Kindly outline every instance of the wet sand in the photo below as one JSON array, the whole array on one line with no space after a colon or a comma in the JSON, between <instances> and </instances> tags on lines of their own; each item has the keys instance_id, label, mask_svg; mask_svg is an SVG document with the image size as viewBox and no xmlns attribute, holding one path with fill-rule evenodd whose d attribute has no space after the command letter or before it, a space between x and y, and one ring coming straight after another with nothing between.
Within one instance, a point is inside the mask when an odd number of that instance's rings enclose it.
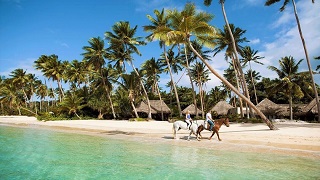
<instances>
[{"instance_id":1,"label":"wet sand","mask_svg":"<svg viewBox=\"0 0 320 180\"><path fill-rule=\"evenodd\" d=\"M177 134L177 139L173 139L172 128L172 123L164 121L133 122L125 120L75 120L53 121L38 121L35 117L17 116L0 116L0 126L13 126L25 128L39 128L74 133L78 133L124 139L143 142L148 141L159 143L168 143L174 145L221 150L273 154L279 154L299 156L315 158L320 160L320 123L293 122L287 121L274 123L280 130L270 130L266 124L262 123L255 124L247 123L230 123L230 127L222 126L219 132L222 140L220 142L215 134L211 140L207 139L212 133L208 131L203 131L201 141L197 141L194 134L188 142L187 137L190 133L186 130L180 130Z\"/></svg>"}]
</instances>

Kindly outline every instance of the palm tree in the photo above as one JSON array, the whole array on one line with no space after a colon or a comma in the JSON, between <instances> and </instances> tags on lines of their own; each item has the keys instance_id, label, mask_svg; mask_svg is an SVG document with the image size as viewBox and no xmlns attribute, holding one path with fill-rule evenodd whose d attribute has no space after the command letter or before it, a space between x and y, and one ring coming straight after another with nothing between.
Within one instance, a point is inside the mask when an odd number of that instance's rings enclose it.
<instances>
[{"instance_id":1,"label":"palm tree","mask_svg":"<svg viewBox=\"0 0 320 180\"><path fill-rule=\"evenodd\" d=\"M132 107L135 114L136 118L139 118L139 116L137 112L134 104L135 100L135 99L139 94L139 76L138 78L135 72L131 72L131 74L123 74L121 75L122 79L122 83L120 83L121 87L127 91L128 93L128 97L130 101Z\"/></svg>"},{"instance_id":2,"label":"palm tree","mask_svg":"<svg viewBox=\"0 0 320 180\"><path fill-rule=\"evenodd\" d=\"M250 94L250 97L255 97L256 104L258 104L259 101L258 101L256 88L255 85L258 80L260 80L261 76L259 72L252 70L248 70L245 75L246 80L247 82L251 82L251 88L249 85L250 92L252 93L251 89L254 89L253 94Z\"/></svg>"},{"instance_id":3,"label":"palm tree","mask_svg":"<svg viewBox=\"0 0 320 180\"><path fill-rule=\"evenodd\" d=\"M61 83L62 78L65 68L60 60L58 60L58 56L54 54L53 54L49 56L43 55L35 61L35 66L37 70L41 70L41 71L44 75L46 77L49 79L52 79L53 81L57 81L58 86L59 90L61 96L64 97L64 94Z\"/></svg>"},{"instance_id":4,"label":"palm tree","mask_svg":"<svg viewBox=\"0 0 320 180\"><path fill-rule=\"evenodd\" d=\"M151 16L152 15L147 15L147 18L151 21L151 25L144 26L144 31L149 32L151 32L151 34L147 36L146 40L150 41L159 40L160 42L160 48L164 47L163 48L163 54L171 80L177 103L179 114L181 118L182 114L182 110L181 112L180 102L177 90L176 85L173 78L172 69L170 62L169 63L170 59L168 57L166 49L166 45L168 44L168 38L167 34L171 31L172 31L169 24L169 18L165 13L163 8L161 12L157 11L159 10L154 10L154 13L156 17L156 19ZM173 53L172 49L171 51L167 51Z\"/></svg>"},{"instance_id":5,"label":"palm tree","mask_svg":"<svg viewBox=\"0 0 320 180\"><path fill-rule=\"evenodd\" d=\"M187 68L190 81L192 90L193 90L193 93L192 93L194 101L194 104L198 104L197 103L195 95L195 92L192 79L190 70L189 65L190 64L194 61L198 59L196 55L185 46L184 51L182 57L182 59L186 59L185 63L183 64L186 64L186 68ZM201 45L196 41L191 41L192 45L195 49L204 59L209 60L210 60L208 53L213 52L210 50L203 50L203 45ZM195 110L196 118L198 115L197 108L195 105ZM203 104L202 102L201 104ZM203 113L202 115L204 115Z\"/></svg>"},{"instance_id":6,"label":"palm tree","mask_svg":"<svg viewBox=\"0 0 320 180\"><path fill-rule=\"evenodd\" d=\"M12 77L12 83L19 89L21 89L24 95L24 97L26 105L27 105L28 97L26 93L26 84L28 83L29 79L29 77L27 73L22 69L15 69L15 70L11 72L10 76Z\"/></svg>"},{"instance_id":7,"label":"palm tree","mask_svg":"<svg viewBox=\"0 0 320 180\"><path fill-rule=\"evenodd\" d=\"M293 5L294 11L295 16L299 32L301 40L303 45L304 51L306 58L308 67L313 89L315 96L318 109L318 114L320 114L320 104L317 90L314 79L311 64L309 58L307 49L305 41L303 35L299 19L295 2L294 0L291 0ZM280 0L266 0L265 5L268 6L269 6L278 2L280 2ZM284 0L282 7L280 9L281 13L285 8L289 2L289 0ZM318 115L318 121L320 121L320 115ZM312 0L312 3L314 3L314 0Z\"/></svg>"},{"instance_id":8,"label":"palm tree","mask_svg":"<svg viewBox=\"0 0 320 180\"><path fill-rule=\"evenodd\" d=\"M225 25L223 31L219 29L219 34L216 40L217 45L214 49L214 56L218 53L225 49L226 49L225 56L225 60L228 60L228 58L231 58L231 64L233 67L234 72L235 70L236 84L238 89L240 92L240 84L242 85L241 86L245 93L246 84L240 82L246 82L241 74L242 70L242 68L237 62L235 58L235 57L232 44L232 38L229 33L227 25ZM233 24L229 24L230 28L236 44L237 52L241 52L242 48L239 44L243 42L247 42L247 39L241 37L246 31L234 26ZM241 117L243 117L244 116L242 99L240 97L239 100L241 113ZM246 114L249 115L249 113Z\"/></svg>"},{"instance_id":9,"label":"palm tree","mask_svg":"<svg viewBox=\"0 0 320 180\"><path fill-rule=\"evenodd\" d=\"M244 74L241 67L240 62L238 57L237 48L236 42L232 32L231 27L228 21L224 5L225 0L219 0L219 2L221 5L222 11L224 18L225 22L225 26L227 27L230 37L231 37L232 47L234 58L234 64L238 67L239 73L241 77L240 79L242 79L243 87L244 92L247 98L250 100L249 91L248 93L247 83L246 85ZM213 0L204 0L204 4L207 6L210 6L212 1ZM251 109L250 110L251 112Z\"/></svg>"},{"instance_id":10,"label":"palm tree","mask_svg":"<svg viewBox=\"0 0 320 180\"><path fill-rule=\"evenodd\" d=\"M92 69L97 72L98 72L102 79L103 86L106 92L108 100L109 100L111 109L112 110L113 118L116 119L116 117L114 109L113 104L110 93L112 89L108 88L108 86L106 83L106 78L108 78L104 76L103 69L105 62L104 58L105 58L107 54L105 49L104 48L104 40L99 37L95 38L92 38L88 41L90 45L91 46L84 46L83 49L85 52L81 54L84 56L84 59L88 65L92 66Z\"/></svg>"},{"instance_id":11,"label":"palm tree","mask_svg":"<svg viewBox=\"0 0 320 180\"><path fill-rule=\"evenodd\" d=\"M204 64L200 62L196 62L195 64L191 66L191 72L190 70L191 76L193 80L199 88L199 93L200 97L201 107L202 112L204 112L204 101L203 86L206 82L210 80L209 75L209 70L207 69L206 68ZM202 113L202 118L204 118L204 113Z\"/></svg>"},{"instance_id":12,"label":"palm tree","mask_svg":"<svg viewBox=\"0 0 320 180\"><path fill-rule=\"evenodd\" d=\"M39 109L41 113L42 109L44 99L47 95L48 88L47 87L45 84L40 84L38 88L36 89L36 93L37 95L40 99L40 104Z\"/></svg>"},{"instance_id":13,"label":"palm tree","mask_svg":"<svg viewBox=\"0 0 320 180\"><path fill-rule=\"evenodd\" d=\"M147 79L147 82L151 82L152 83L151 88L151 92L155 93L153 94L158 94L160 100L161 106L161 119L164 120L164 117L162 109L162 99L158 82L160 78L159 73L160 75L163 71L163 67L161 64L160 60L158 60L156 61L154 57L149 60L145 61L141 66L141 70L144 75Z\"/></svg>"},{"instance_id":14,"label":"palm tree","mask_svg":"<svg viewBox=\"0 0 320 180\"><path fill-rule=\"evenodd\" d=\"M278 75L280 80L278 84L276 84L276 86L272 88L270 92L272 93L276 91L282 91L289 99L290 119L291 120L293 120L292 103L292 98L295 96L301 99L304 95L300 87L297 82L301 79L298 77L302 74L298 72L299 66L299 65L302 61L302 59L300 60L296 63L292 56L287 56L282 58L279 61L280 67L279 69L274 66L268 66L269 69L276 72Z\"/></svg>"},{"instance_id":15,"label":"palm tree","mask_svg":"<svg viewBox=\"0 0 320 180\"><path fill-rule=\"evenodd\" d=\"M243 62L243 66L245 66L248 62L249 64L249 69L251 80L252 86L253 84L255 98L256 104L257 106L258 102L255 86L255 82L253 78L252 72L251 61L256 63L259 64L263 65L264 64L258 61L258 60L263 58L265 58L257 55L258 51L255 51L248 46L245 46L241 52L240 53L242 57L241 61Z\"/></svg>"},{"instance_id":16,"label":"palm tree","mask_svg":"<svg viewBox=\"0 0 320 180\"><path fill-rule=\"evenodd\" d=\"M84 97L76 97L78 96L72 93L68 93L60 104L60 108L63 110L67 110L70 115L73 114L74 114L80 119L82 118L76 113L87 105L83 104L82 105Z\"/></svg>"},{"instance_id":17,"label":"palm tree","mask_svg":"<svg viewBox=\"0 0 320 180\"><path fill-rule=\"evenodd\" d=\"M80 88L81 83L84 83L86 80L87 72L85 64L85 61L80 61L80 62L77 60L73 60L69 65L67 68L66 74L67 78L70 82L76 83L78 88Z\"/></svg>"},{"instance_id":18,"label":"palm tree","mask_svg":"<svg viewBox=\"0 0 320 180\"><path fill-rule=\"evenodd\" d=\"M133 53L135 53L141 56L141 54L138 49L137 46L141 45L145 45L145 43L139 39L142 39L139 37L134 37L137 30L137 25L133 28L131 28L129 22L120 21L113 25L112 28L113 32L105 32L105 37L110 43L110 49L112 49L115 51L121 50L127 56L114 57L112 58L121 59L122 62L127 61L132 67L137 76L140 77L139 73L135 67L132 61L133 59L131 55ZM140 78L140 83L145 95L147 102L149 111L148 114L148 118L152 120L151 112L151 108L149 98L144 86L144 85L141 79Z\"/></svg>"},{"instance_id":19,"label":"palm tree","mask_svg":"<svg viewBox=\"0 0 320 180\"><path fill-rule=\"evenodd\" d=\"M185 8L187 9L181 12L181 14L186 14L183 12L191 12L188 19L192 22L188 22L188 24L193 24L197 25L196 27L186 30L184 33L180 31L176 32L172 32L173 36L181 34L184 37L186 37L185 41L186 40L190 48L208 68L211 72L233 91L246 101L260 116L266 123L271 130L276 129L276 128L264 115L260 110L256 108L254 104L248 98L243 95L231 84L211 67L211 65L204 59L201 56L193 47L190 40L191 35L194 35L198 41L203 42L205 46L206 45L214 45L211 43L207 44L209 43L205 40L210 40L211 42L214 40L215 32L214 28L207 23L212 19L212 16L205 13L200 13L199 15L195 16L196 15L196 13L194 5L187 4ZM177 22L173 24L179 24L178 22L186 21L186 17L182 18L177 18L175 17L180 17L182 16L177 13L172 13L177 15L179 16L170 16L174 19L171 21L177 21ZM196 17L191 18L191 16L194 16Z\"/></svg>"}]
</instances>

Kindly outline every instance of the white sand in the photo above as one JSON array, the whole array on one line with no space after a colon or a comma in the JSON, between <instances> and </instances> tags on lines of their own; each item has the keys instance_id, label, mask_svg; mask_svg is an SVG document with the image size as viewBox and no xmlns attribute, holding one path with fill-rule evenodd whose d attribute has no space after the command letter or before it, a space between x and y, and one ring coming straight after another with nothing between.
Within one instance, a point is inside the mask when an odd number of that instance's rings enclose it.
<instances>
[{"instance_id":1,"label":"white sand","mask_svg":"<svg viewBox=\"0 0 320 180\"><path fill-rule=\"evenodd\" d=\"M301 156L305 156L320 159L320 123L292 122L278 122L274 124L280 130L270 130L266 124L252 124L230 123L230 127L222 126L220 130L220 137L223 141L218 141L216 134L211 141L207 138L212 134L208 131L202 131L203 140L197 141L193 135L190 141L185 140L190 132L184 130L180 130L177 135L178 139L173 139L172 130L172 123L165 121L131 122L124 120L78 120L52 121L42 122L33 117L19 116L0 116L0 125L15 126L33 128L47 128L62 131L91 134L110 137L131 139L141 141L149 141L201 148L219 149L224 150L249 152L268 153L277 153Z\"/></svg>"}]
</instances>

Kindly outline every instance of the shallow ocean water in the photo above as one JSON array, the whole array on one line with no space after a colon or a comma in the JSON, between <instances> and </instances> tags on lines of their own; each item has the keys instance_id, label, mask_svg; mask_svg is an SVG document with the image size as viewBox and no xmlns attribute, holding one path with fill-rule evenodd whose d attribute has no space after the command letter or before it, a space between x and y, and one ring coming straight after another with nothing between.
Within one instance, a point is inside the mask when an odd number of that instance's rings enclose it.
<instances>
[{"instance_id":1,"label":"shallow ocean water","mask_svg":"<svg viewBox=\"0 0 320 180\"><path fill-rule=\"evenodd\" d=\"M16 127L0 126L0 180L11 179L309 179L320 179L320 162L316 159L288 155L270 154L264 154L237 152L230 152L219 150L212 150L201 148L187 147L163 143L144 141L131 141L107 137L71 133L59 132L50 130L34 128L22 128Z\"/></svg>"}]
</instances>

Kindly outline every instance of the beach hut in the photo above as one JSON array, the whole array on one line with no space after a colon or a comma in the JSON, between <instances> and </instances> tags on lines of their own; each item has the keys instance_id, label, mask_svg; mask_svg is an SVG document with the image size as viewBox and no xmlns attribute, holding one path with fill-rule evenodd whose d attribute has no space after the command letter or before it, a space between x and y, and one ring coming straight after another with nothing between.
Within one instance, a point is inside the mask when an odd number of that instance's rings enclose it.
<instances>
[{"instance_id":1,"label":"beach hut","mask_svg":"<svg viewBox=\"0 0 320 180\"><path fill-rule=\"evenodd\" d=\"M265 98L257 105L255 106L266 116L270 119L274 119L278 117L279 116L285 116L287 112L286 111L284 108L268 99L269 98Z\"/></svg>"},{"instance_id":2,"label":"beach hut","mask_svg":"<svg viewBox=\"0 0 320 180\"><path fill-rule=\"evenodd\" d=\"M182 112L182 114L186 114L186 113L189 109L190 115L195 116L196 114L195 109L195 105L194 104L190 104L189 106L185 108ZM202 115L202 111L198 108L197 109L197 113L198 115Z\"/></svg>"},{"instance_id":3,"label":"beach hut","mask_svg":"<svg viewBox=\"0 0 320 180\"><path fill-rule=\"evenodd\" d=\"M318 114L316 99L315 97L314 99L301 110L306 113Z\"/></svg>"},{"instance_id":4,"label":"beach hut","mask_svg":"<svg viewBox=\"0 0 320 180\"><path fill-rule=\"evenodd\" d=\"M219 115L227 115L229 110L233 108L234 108L234 107L225 101L219 101L211 110L211 112L216 112L218 116Z\"/></svg>"},{"instance_id":5,"label":"beach hut","mask_svg":"<svg viewBox=\"0 0 320 180\"><path fill-rule=\"evenodd\" d=\"M159 100L149 100L150 102L152 118L156 120L161 120L161 112L163 112L164 116L164 120L168 120L168 118L171 113L171 112L170 108L166 105L164 101L163 100L161 104L161 101ZM142 101L136 108L137 111L140 117L147 117L148 113L148 106L146 102ZM162 106L160 105L162 104Z\"/></svg>"}]
</instances>

